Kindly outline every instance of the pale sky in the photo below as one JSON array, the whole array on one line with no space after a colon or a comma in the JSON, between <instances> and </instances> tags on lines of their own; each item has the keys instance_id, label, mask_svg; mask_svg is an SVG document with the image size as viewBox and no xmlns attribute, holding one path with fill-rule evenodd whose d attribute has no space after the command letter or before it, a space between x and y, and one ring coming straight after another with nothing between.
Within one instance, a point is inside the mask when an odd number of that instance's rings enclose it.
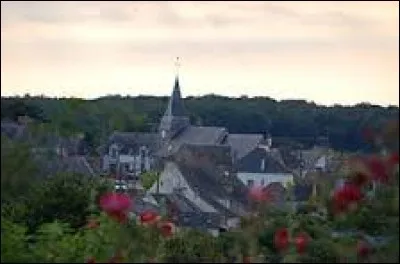
<instances>
[{"instance_id":1,"label":"pale sky","mask_svg":"<svg viewBox=\"0 0 400 264\"><path fill-rule=\"evenodd\" d=\"M171 93L175 73L174 60L178 55L181 59L180 77L183 96L194 96L214 93L229 96L268 96L278 100L287 99L303 99L321 104L352 104L363 102L384 105L399 105L399 2L327 2L323 1L303 2L226 2L45 2L1 1L1 96L32 94L37 95L94 98L109 94L134 95L167 95Z\"/></svg>"}]
</instances>

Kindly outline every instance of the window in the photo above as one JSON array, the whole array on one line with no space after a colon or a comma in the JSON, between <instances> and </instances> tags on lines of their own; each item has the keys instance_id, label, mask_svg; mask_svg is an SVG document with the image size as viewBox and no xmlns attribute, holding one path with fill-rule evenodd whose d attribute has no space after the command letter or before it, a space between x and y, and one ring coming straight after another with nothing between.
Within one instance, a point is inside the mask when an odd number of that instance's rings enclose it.
<instances>
[{"instance_id":1,"label":"window","mask_svg":"<svg viewBox=\"0 0 400 264\"><path fill-rule=\"evenodd\" d=\"M145 156L146 156L146 153L145 148L142 148L140 151L141 160L143 161Z\"/></svg>"},{"instance_id":2,"label":"window","mask_svg":"<svg viewBox=\"0 0 400 264\"><path fill-rule=\"evenodd\" d=\"M264 186L265 182L265 180L263 178L261 181L261 185Z\"/></svg>"},{"instance_id":3,"label":"window","mask_svg":"<svg viewBox=\"0 0 400 264\"><path fill-rule=\"evenodd\" d=\"M114 146L112 147L111 148L111 156L112 158L116 158L118 153L118 151L116 147Z\"/></svg>"},{"instance_id":4,"label":"window","mask_svg":"<svg viewBox=\"0 0 400 264\"><path fill-rule=\"evenodd\" d=\"M248 187L252 187L254 184L254 180L250 179L251 180L247 180L247 185Z\"/></svg>"},{"instance_id":5,"label":"window","mask_svg":"<svg viewBox=\"0 0 400 264\"><path fill-rule=\"evenodd\" d=\"M117 172L117 168L116 164L110 164L110 171L113 175L114 174Z\"/></svg>"}]
</instances>

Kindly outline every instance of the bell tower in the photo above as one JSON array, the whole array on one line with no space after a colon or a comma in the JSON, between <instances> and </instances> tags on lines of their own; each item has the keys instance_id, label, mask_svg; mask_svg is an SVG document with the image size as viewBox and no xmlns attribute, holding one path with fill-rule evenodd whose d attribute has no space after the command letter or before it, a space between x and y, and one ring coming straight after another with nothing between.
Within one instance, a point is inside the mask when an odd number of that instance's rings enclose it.
<instances>
[{"instance_id":1,"label":"bell tower","mask_svg":"<svg viewBox=\"0 0 400 264\"><path fill-rule=\"evenodd\" d=\"M161 120L159 127L159 132L161 137L161 141L165 142L173 138L177 134L186 128L190 125L190 121L186 114L186 113L181 95L179 79L179 65L180 67L179 59L177 56L175 64L176 70L176 74L175 81L172 93L169 101L168 106Z\"/></svg>"}]
</instances>

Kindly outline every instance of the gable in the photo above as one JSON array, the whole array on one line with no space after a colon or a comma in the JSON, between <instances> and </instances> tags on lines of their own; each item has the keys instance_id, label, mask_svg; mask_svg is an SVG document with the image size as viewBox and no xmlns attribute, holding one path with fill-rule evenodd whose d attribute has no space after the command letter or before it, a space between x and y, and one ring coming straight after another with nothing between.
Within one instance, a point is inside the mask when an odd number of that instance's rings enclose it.
<instances>
[{"instance_id":1,"label":"gable","mask_svg":"<svg viewBox=\"0 0 400 264\"><path fill-rule=\"evenodd\" d=\"M262 148L256 148L243 158L235 165L238 172L259 173L287 173L289 172L278 158L275 157L272 152L268 152Z\"/></svg>"}]
</instances>

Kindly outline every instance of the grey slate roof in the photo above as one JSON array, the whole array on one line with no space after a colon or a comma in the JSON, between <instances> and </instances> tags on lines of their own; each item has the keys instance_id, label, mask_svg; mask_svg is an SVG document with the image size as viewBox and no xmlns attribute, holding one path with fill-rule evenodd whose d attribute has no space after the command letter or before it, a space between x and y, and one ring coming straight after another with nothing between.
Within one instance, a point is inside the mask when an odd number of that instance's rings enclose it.
<instances>
[{"instance_id":1,"label":"grey slate roof","mask_svg":"<svg viewBox=\"0 0 400 264\"><path fill-rule=\"evenodd\" d=\"M190 126L185 129L168 143L161 148L158 153L159 156L164 157L174 154L181 146L185 144L200 145L218 145L222 141L224 137L227 133L226 129L222 127L212 127L194 126Z\"/></svg>"},{"instance_id":2,"label":"grey slate roof","mask_svg":"<svg viewBox=\"0 0 400 264\"><path fill-rule=\"evenodd\" d=\"M159 204L163 198L166 202L166 205L172 207L179 212L199 212L200 210L192 202L182 195L178 193L173 193L171 194L152 194L152 196L156 199Z\"/></svg>"},{"instance_id":3,"label":"grey slate roof","mask_svg":"<svg viewBox=\"0 0 400 264\"><path fill-rule=\"evenodd\" d=\"M258 147L252 151L246 156L239 161L236 165L238 172L259 173L288 173L290 172L283 162L279 154L274 151L267 151L263 148ZM264 169L263 171L261 165L263 159L265 160Z\"/></svg>"},{"instance_id":4,"label":"grey slate roof","mask_svg":"<svg viewBox=\"0 0 400 264\"><path fill-rule=\"evenodd\" d=\"M243 207L247 206L247 193L246 188L241 181L237 178L235 173L230 172L226 176L223 171L218 169L218 166L224 165L228 165L232 160L230 156L225 154L230 153L230 146L212 146L190 145L186 145L175 155L174 160L186 181L193 190L203 199L221 213L231 217L236 215L233 211L229 210L224 206L220 204L218 200L229 200L233 203ZM204 155L204 159L200 159L199 154Z\"/></svg>"},{"instance_id":5,"label":"grey slate roof","mask_svg":"<svg viewBox=\"0 0 400 264\"><path fill-rule=\"evenodd\" d=\"M222 217L221 215L217 213L205 212L182 212L177 215L177 220L176 218L177 225L185 227L197 228L204 229L215 229L219 228L223 226L222 221Z\"/></svg>"},{"instance_id":6,"label":"grey slate roof","mask_svg":"<svg viewBox=\"0 0 400 264\"><path fill-rule=\"evenodd\" d=\"M11 139L20 139L25 131L26 126L19 124L15 122L7 121L1 121L1 134L10 138Z\"/></svg>"},{"instance_id":7,"label":"grey slate roof","mask_svg":"<svg viewBox=\"0 0 400 264\"><path fill-rule=\"evenodd\" d=\"M235 154L235 159L240 159L244 157L250 152L255 149L262 140L263 139L263 135L259 134L229 134L227 140L227 144L231 146Z\"/></svg>"},{"instance_id":8,"label":"grey slate roof","mask_svg":"<svg viewBox=\"0 0 400 264\"><path fill-rule=\"evenodd\" d=\"M130 132L129 132L114 132L110 137L107 146L108 146L114 143L118 144L121 148L120 150L122 154L126 154L130 151L137 153L138 149L143 145L148 147L152 151L156 150L157 145L158 135L155 133ZM107 148L103 150L107 152Z\"/></svg>"},{"instance_id":9,"label":"grey slate roof","mask_svg":"<svg viewBox=\"0 0 400 264\"><path fill-rule=\"evenodd\" d=\"M94 176L95 172L91 167L84 156L80 156L62 157L54 155L49 157L45 155L41 154L37 154L33 156L38 162L40 167L43 171L45 173L49 175L54 175L52 174L63 172L78 173L83 175Z\"/></svg>"},{"instance_id":10,"label":"grey slate roof","mask_svg":"<svg viewBox=\"0 0 400 264\"><path fill-rule=\"evenodd\" d=\"M133 199L134 201L133 212L137 215L138 215L143 212L149 210L151 210L155 212L160 213L159 211L160 211L158 207L153 204L149 202L144 201L142 197L136 197L136 195Z\"/></svg>"}]
</instances>

